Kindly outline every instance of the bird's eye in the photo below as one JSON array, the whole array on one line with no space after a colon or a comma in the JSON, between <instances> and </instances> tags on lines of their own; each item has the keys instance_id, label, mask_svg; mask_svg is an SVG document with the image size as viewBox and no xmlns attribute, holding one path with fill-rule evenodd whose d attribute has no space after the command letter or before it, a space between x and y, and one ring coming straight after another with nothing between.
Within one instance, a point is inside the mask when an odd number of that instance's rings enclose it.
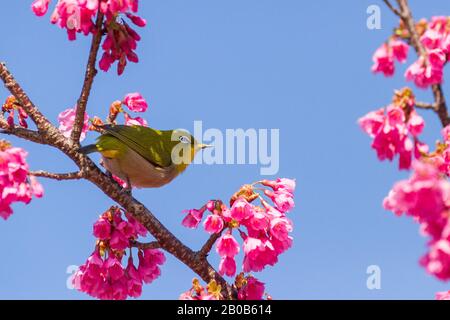
<instances>
[{"instance_id":1,"label":"bird's eye","mask_svg":"<svg viewBox=\"0 0 450 320\"><path fill-rule=\"evenodd\" d=\"M179 140L180 142L185 144L189 144L191 143L190 139L186 136L180 136Z\"/></svg>"}]
</instances>

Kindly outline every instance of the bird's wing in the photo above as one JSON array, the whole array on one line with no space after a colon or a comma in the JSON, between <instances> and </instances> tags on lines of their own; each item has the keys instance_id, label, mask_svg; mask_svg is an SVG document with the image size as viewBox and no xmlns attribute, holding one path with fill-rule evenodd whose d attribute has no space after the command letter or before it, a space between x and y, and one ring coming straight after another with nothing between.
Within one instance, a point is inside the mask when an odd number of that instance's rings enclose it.
<instances>
[{"instance_id":1,"label":"bird's wing","mask_svg":"<svg viewBox=\"0 0 450 320\"><path fill-rule=\"evenodd\" d=\"M100 127L105 130L107 134L115 137L155 166L160 167L168 167L172 165L171 152L168 148L164 143L163 135L161 131L146 127L140 126L110 125L104 125Z\"/></svg>"}]
</instances>

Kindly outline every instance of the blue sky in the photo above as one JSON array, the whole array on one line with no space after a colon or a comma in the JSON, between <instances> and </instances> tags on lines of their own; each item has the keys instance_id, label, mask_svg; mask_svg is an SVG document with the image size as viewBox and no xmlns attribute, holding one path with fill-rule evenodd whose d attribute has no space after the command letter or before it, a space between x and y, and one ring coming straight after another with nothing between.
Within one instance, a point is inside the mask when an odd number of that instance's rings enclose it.
<instances>
[{"instance_id":1,"label":"blue sky","mask_svg":"<svg viewBox=\"0 0 450 320\"><path fill-rule=\"evenodd\" d=\"M280 170L277 176L297 178L296 209L289 215L295 224L293 248L281 256L278 264L255 275L267 283L267 291L276 299L400 299L433 298L436 291L448 290L450 286L435 280L417 264L426 249L426 240L419 235L418 226L410 219L397 217L381 208L381 201L397 180L407 177L409 173L397 171L397 163L378 162L369 140L355 123L362 114L389 103L394 89L406 86L402 75L406 66L399 66L397 74L390 80L370 73L371 54L388 35L397 21L380 1L216 0L151 0L141 2L140 14L147 19L149 27L139 31L143 38L137 50L141 63L129 65L123 76L117 77L115 72L98 73L88 108L89 115L105 115L110 102L130 92L140 91L151 105L145 116L151 126L163 129L182 127L193 130L193 120L202 120L204 128L280 128ZM0 221L0 298L53 299L86 299L86 295L66 288L67 266L82 264L93 249L92 223L112 202L88 182L58 182L43 180L46 196L27 205L14 205L14 215L7 221ZM83 37L74 42L67 41L65 32L50 24L48 15L44 18L36 18L29 8L31 1L9 1L1 14L0 55L37 105L54 122L59 112L74 105L80 92L90 39ZM182 210L200 206L211 198L227 199L240 185L261 179L258 165L194 165L170 185L157 189L138 190L134 195L149 207L163 223L192 248L199 248L207 236L205 232L186 229L181 226ZM144 287L143 299L175 298L189 287L194 274L174 258L168 257L158 281ZM28 149L30 167L58 172L75 170L74 165L54 150L11 138L14 144ZM436 0L424 1L410 1L415 17L449 14L450 4ZM382 30L366 29L366 7L378 3L382 9ZM366 289L366 267L374 264L381 267L381 290ZM439 137L439 124L434 114L423 114L426 120L425 140L431 143ZM430 100L429 93L419 91L420 100ZM219 263L214 253L210 259L215 266ZM1 87L0 98L4 99L8 93ZM91 133L85 143L93 140L96 135Z\"/></svg>"}]
</instances>

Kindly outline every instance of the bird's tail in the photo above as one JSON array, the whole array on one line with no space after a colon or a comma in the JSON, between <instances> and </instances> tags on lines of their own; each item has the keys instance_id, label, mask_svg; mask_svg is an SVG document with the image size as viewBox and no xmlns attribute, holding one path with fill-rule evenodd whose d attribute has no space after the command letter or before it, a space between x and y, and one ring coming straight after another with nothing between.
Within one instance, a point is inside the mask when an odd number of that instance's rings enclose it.
<instances>
[{"instance_id":1,"label":"bird's tail","mask_svg":"<svg viewBox=\"0 0 450 320\"><path fill-rule=\"evenodd\" d=\"M98 150L97 147L95 144L92 144L79 148L78 152L85 154L88 154L99 151Z\"/></svg>"}]
</instances>

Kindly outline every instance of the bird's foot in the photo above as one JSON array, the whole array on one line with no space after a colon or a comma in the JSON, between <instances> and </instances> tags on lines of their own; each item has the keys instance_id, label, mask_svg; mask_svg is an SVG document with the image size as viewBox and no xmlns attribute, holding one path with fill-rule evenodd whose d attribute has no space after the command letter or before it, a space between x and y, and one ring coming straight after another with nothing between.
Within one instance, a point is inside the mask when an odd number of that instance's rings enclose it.
<instances>
[{"instance_id":1,"label":"bird's foot","mask_svg":"<svg viewBox=\"0 0 450 320\"><path fill-rule=\"evenodd\" d=\"M122 193L123 193L129 196L132 196L132 188L127 186L127 187L122 188Z\"/></svg>"},{"instance_id":2,"label":"bird's foot","mask_svg":"<svg viewBox=\"0 0 450 320\"><path fill-rule=\"evenodd\" d=\"M126 181L126 187L123 188L122 191L123 192L128 195L131 196L132 194L132 186L129 178L127 178Z\"/></svg>"}]
</instances>

